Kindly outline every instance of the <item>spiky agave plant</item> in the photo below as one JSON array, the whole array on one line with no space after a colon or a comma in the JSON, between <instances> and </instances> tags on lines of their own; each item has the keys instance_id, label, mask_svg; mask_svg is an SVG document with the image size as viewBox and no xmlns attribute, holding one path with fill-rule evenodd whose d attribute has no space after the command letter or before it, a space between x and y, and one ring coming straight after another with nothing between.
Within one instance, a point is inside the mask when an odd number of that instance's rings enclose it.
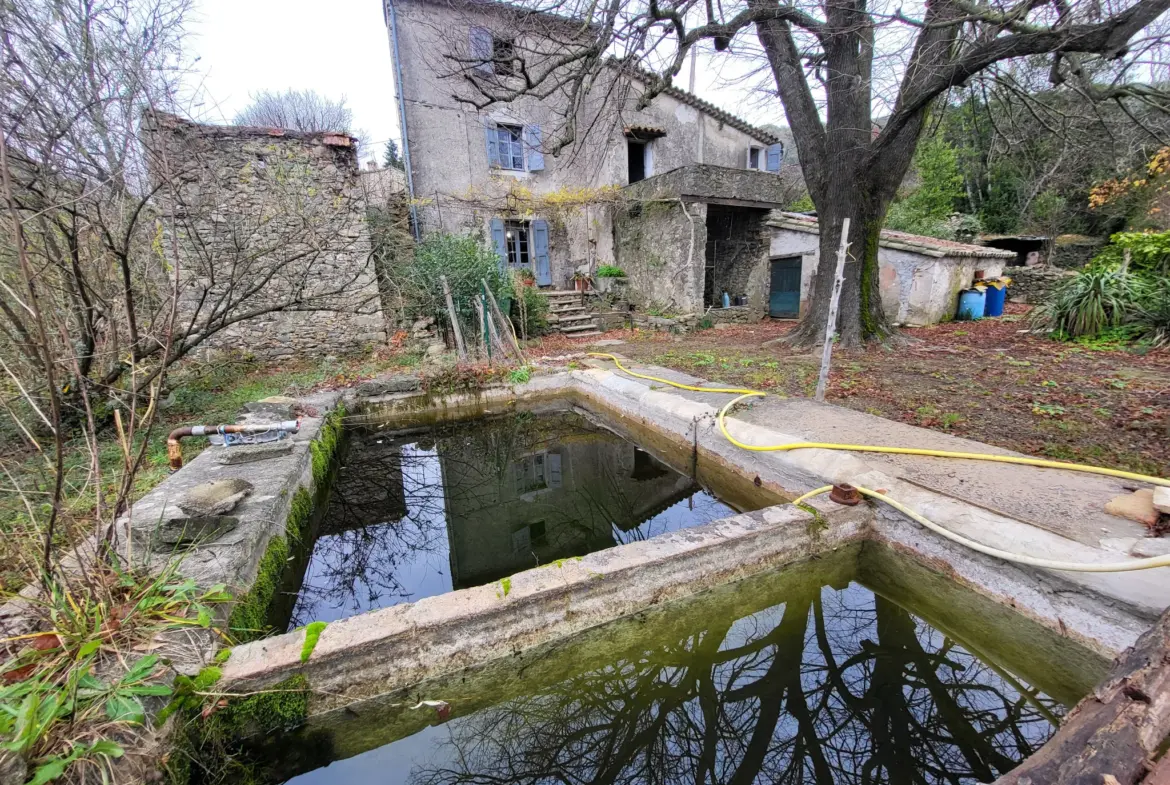
<instances>
[{"instance_id":1,"label":"spiky agave plant","mask_svg":"<svg viewBox=\"0 0 1170 785\"><path fill-rule=\"evenodd\" d=\"M1118 326L1134 316L1147 288L1142 277L1113 270L1088 270L1079 272L1057 286L1046 302L1036 309L1033 318L1039 323L1052 328L1060 335L1071 338L1096 335L1106 328Z\"/></svg>"},{"instance_id":2,"label":"spiky agave plant","mask_svg":"<svg viewBox=\"0 0 1170 785\"><path fill-rule=\"evenodd\" d=\"M1142 337L1159 346L1170 344L1170 278L1160 278L1148 287L1140 303L1134 318L1135 323L1142 329Z\"/></svg>"}]
</instances>

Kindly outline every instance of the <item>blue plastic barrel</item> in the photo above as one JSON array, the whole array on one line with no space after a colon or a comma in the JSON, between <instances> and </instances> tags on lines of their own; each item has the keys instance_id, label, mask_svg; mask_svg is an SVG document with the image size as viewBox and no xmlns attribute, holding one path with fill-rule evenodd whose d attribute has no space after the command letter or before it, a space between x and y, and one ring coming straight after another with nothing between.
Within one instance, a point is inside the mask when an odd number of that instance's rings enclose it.
<instances>
[{"instance_id":1,"label":"blue plastic barrel","mask_svg":"<svg viewBox=\"0 0 1170 785\"><path fill-rule=\"evenodd\" d=\"M985 295L985 303L984 316L989 317L998 317L1003 315L1006 296L1006 287L992 285L987 288Z\"/></svg>"},{"instance_id":2,"label":"blue plastic barrel","mask_svg":"<svg viewBox=\"0 0 1170 785\"><path fill-rule=\"evenodd\" d=\"M957 319L965 321L981 319L985 309L985 292L977 289L968 289L960 293Z\"/></svg>"}]
</instances>

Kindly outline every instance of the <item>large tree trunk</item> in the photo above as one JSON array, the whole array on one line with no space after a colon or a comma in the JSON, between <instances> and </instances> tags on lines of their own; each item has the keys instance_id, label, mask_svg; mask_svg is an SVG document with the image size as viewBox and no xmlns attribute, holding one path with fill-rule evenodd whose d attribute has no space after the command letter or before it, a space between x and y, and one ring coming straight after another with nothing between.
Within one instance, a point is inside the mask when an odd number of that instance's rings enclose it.
<instances>
[{"instance_id":1,"label":"large tree trunk","mask_svg":"<svg viewBox=\"0 0 1170 785\"><path fill-rule=\"evenodd\" d=\"M877 205L863 196L863 191L854 180L845 183L831 182L827 186L825 195L817 202L826 208L818 211L820 228L819 259L808 303L801 323L791 335L791 342L796 346L811 347L823 342L828 313L842 225L847 216L850 220L849 245L839 306L838 332L841 346L857 346L868 340L882 340L892 334L880 299L878 269L878 241L887 205Z\"/></svg>"}]
</instances>

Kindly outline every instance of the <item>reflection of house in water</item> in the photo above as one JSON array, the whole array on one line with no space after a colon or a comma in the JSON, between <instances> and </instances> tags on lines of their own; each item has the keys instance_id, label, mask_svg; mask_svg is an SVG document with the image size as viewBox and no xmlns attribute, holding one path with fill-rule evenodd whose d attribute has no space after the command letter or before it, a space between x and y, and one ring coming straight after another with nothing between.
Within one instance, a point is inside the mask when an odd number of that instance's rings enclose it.
<instances>
[{"instance_id":1,"label":"reflection of house in water","mask_svg":"<svg viewBox=\"0 0 1170 785\"><path fill-rule=\"evenodd\" d=\"M690 479L671 470L629 442L591 424L581 416L566 412L554 418L520 415L493 421L474 432L438 442L445 487L452 577L455 588L481 584L557 559L583 554L619 544L618 531L625 532L698 490Z\"/></svg>"}]
</instances>

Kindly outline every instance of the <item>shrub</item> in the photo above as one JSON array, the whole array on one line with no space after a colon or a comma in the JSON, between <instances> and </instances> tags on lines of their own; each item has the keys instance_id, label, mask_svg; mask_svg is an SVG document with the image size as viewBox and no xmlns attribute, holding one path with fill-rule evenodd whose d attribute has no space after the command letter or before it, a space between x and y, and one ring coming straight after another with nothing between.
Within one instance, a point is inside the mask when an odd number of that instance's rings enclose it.
<instances>
[{"instance_id":1,"label":"shrub","mask_svg":"<svg viewBox=\"0 0 1170 785\"><path fill-rule=\"evenodd\" d=\"M596 277L601 278L622 278L626 277L626 272L621 268L617 266L608 264L599 266L596 272Z\"/></svg>"},{"instance_id":2,"label":"shrub","mask_svg":"<svg viewBox=\"0 0 1170 785\"><path fill-rule=\"evenodd\" d=\"M1134 316L1135 325L1140 328L1143 339L1158 345L1170 344L1170 278L1161 278L1147 288L1144 296L1141 300Z\"/></svg>"},{"instance_id":3,"label":"shrub","mask_svg":"<svg viewBox=\"0 0 1170 785\"><path fill-rule=\"evenodd\" d=\"M1034 319L1039 323L1052 328L1061 336L1071 338L1096 335L1106 328L1118 326L1135 315L1144 299L1148 287L1140 276L1099 269L1086 269L1063 282L1053 291L1048 300L1034 312Z\"/></svg>"},{"instance_id":4,"label":"shrub","mask_svg":"<svg viewBox=\"0 0 1170 785\"><path fill-rule=\"evenodd\" d=\"M518 297L513 300L511 318L518 333L525 338L531 337L543 333L547 327L547 317L549 310L549 302L547 296L534 287L524 286L519 288Z\"/></svg>"},{"instance_id":5,"label":"shrub","mask_svg":"<svg viewBox=\"0 0 1170 785\"><path fill-rule=\"evenodd\" d=\"M498 301L512 296L511 278L502 271L498 255L493 249L476 237L468 235L439 234L427 237L416 246L412 262L396 267L392 275L402 294L404 301L417 308L421 315L434 316L446 322L447 314L441 276L446 276L457 311L463 320L474 323L474 298L481 294L484 279Z\"/></svg>"}]
</instances>

